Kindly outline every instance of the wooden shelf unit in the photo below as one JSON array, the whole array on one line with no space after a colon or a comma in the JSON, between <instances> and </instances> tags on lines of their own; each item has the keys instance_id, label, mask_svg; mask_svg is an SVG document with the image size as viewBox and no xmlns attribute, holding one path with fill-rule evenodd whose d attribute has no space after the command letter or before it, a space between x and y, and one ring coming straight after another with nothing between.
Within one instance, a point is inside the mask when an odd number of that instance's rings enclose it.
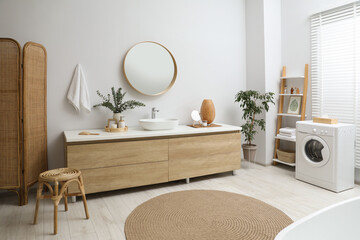
<instances>
[{"instance_id":1,"label":"wooden shelf unit","mask_svg":"<svg viewBox=\"0 0 360 240\"><path fill-rule=\"evenodd\" d=\"M273 165L280 163L295 167L295 163L293 164L287 163L277 159L277 149L279 149L280 141L281 140L289 141L296 142L296 139L294 140L290 138L282 137L277 136L282 125L282 117L295 117L300 118L301 121L305 120L306 114L305 116L306 106L307 95L308 81L308 64L305 64L304 76L286 76L286 66L283 66L282 71L282 76L280 77L281 83L280 82L279 107L278 114L277 127L275 139L275 145L274 154ZM301 111L299 115L289 114L283 112L284 104L284 96L302 96L301 107ZM285 91L286 79L296 79L303 80L303 94L286 94Z\"/></svg>"}]
</instances>

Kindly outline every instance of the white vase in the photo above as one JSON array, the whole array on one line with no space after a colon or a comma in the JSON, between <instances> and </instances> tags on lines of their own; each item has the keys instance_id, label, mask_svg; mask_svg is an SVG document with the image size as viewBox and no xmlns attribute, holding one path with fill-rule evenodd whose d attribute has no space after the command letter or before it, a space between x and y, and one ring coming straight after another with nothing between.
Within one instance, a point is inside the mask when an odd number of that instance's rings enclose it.
<instances>
[{"instance_id":1,"label":"white vase","mask_svg":"<svg viewBox=\"0 0 360 240\"><path fill-rule=\"evenodd\" d=\"M121 115L122 117L121 113L114 113L113 116L113 118L117 120L118 123L120 120Z\"/></svg>"}]
</instances>

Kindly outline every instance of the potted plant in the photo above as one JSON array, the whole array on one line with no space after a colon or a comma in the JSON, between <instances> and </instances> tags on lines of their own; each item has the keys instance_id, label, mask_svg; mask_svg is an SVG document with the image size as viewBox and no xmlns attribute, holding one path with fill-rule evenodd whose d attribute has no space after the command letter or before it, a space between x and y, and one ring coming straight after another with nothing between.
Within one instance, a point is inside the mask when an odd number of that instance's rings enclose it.
<instances>
[{"instance_id":1,"label":"potted plant","mask_svg":"<svg viewBox=\"0 0 360 240\"><path fill-rule=\"evenodd\" d=\"M98 107L100 106L105 107L109 109L113 112L113 118L118 120L119 122L121 115L121 113L126 110L130 109L134 109L136 107L141 107L145 106L145 104L139 101L134 100L130 100L123 102L124 97L126 94L126 92L122 93L122 88L119 88L116 92L113 86L111 89L112 97L113 102L111 102L111 95L107 93L107 96L105 96L98 91L97 90L97 95L104 100L102 101L104 102L95 105L92 107Z\"/></svg>"},{"instance_id":2,"label":"potted plant","mask_svg":"<svg viewBox=\"0 0 360 240\"><path fill-rule=\"evenodd\" d=\"M274 93L270 92L262 94L260 92L252 90L246 91L241 91L236 94L235 98L235 102L239 102L243 112L242 120L243 118L246 122L242 126L241 132L245 135L245 139L246 143L242 145L243 150L244 154L244 158L249 161L254 161L257 146L252 143L257 132L257 127L264 131L265 129L265 120L261 118L257 118L257 115L259 115L265 110L267 113L269 109L269 103L274 104Z\"/></svg>"}]
</instances>

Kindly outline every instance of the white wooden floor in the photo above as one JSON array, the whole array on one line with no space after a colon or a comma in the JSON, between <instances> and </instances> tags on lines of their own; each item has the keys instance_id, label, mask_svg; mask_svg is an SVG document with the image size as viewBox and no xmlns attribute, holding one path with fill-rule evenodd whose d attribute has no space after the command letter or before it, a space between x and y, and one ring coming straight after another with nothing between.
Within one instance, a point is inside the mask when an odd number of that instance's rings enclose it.
<instances>
[{"instance_id":1,"label":"white wooden floor","mask_svg":"<svg viewBox=\"0 0 360 240\"><path fill-rule=\"evenodd\" d=\"M90 215L90 219L86 221L82 201L78 199L77 203L69 203L69 212L64 212L63 204L59 207L60 211L58 215L58 235L52 235L53 227L53 210L51 200L42 200L40 204L38 224L32 226L35 200L35 191L29 197L29 204L21 207L17 206L17 197L12 193L0 194L0 239L24 239L84 239L88 240L97 239L125 239L124 232L124 224L127 216L134 208L143 202L156 196L169 192L193 189L212 189L233 192L250 196L256 198L282 210L294 220L298 219L327 206L360 195L360 186L356 185L355 188L338 194L295 180L293 170L284 166L271 166L265 167L257 165L249 165L246 161L236 176L226 173L193 179L190 184L186 184L182 181L156 185L89 195L87 196Z\"/></svg>"}]
</instances>

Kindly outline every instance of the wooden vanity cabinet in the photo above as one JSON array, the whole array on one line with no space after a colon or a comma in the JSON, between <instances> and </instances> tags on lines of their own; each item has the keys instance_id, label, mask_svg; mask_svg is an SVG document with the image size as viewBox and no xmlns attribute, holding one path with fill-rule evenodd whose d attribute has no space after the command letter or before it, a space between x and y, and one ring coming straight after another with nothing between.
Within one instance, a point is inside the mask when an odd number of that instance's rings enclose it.
<instances>
[{"instance_id":1,"label":"wooden vanity cabinet","mask_svg":"<svg viewBox=\"0 0 360 240\"><path fill-rule=\"evenodd\" d=\"M229 171L240 169L241 163L241 154L240 131L228 133L204 134L180 136L154 137L147 139L126 139L116 140L77 142L65 142L66 160L67 167L78 169L82 171L84 180L86 193L93 193L133 187L153 184L200 176ZM78 191L76 185L72 185L68 188L70 193Z\"/></svg>"}]
</instances>

